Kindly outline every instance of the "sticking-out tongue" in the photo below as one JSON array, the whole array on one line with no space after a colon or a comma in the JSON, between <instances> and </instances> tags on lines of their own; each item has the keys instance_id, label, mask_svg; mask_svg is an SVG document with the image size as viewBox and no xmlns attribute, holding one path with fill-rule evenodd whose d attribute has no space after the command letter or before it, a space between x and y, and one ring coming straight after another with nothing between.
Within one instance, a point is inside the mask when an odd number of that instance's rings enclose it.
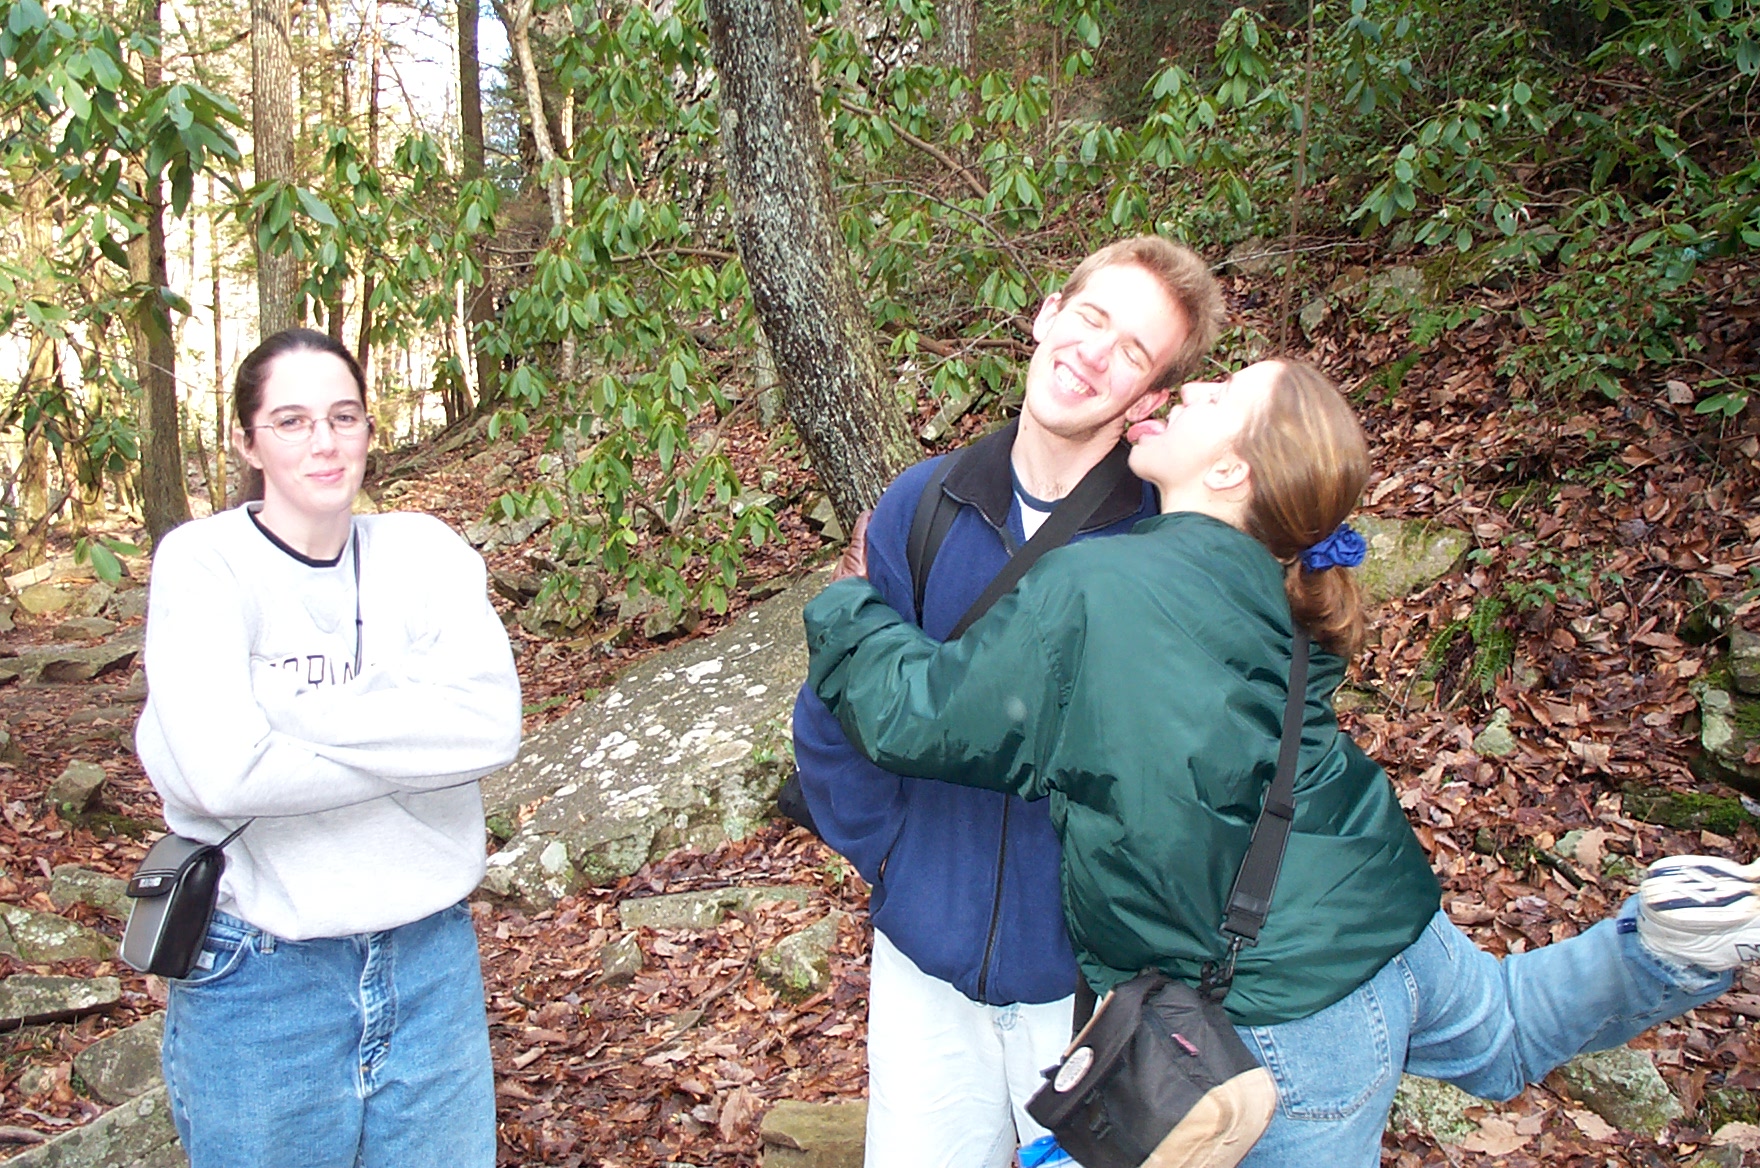
<instances>
[{"instance_id":1,"label":"sticking-out tongue","mask_svg":"<svg viewBox=\"0 0 1760 1168\"><path fill-rule=\"evenodd\" d=\"M1125 437L1130 443L1136 443L1147 437L1160 434L1167 428L1164 420L1152 418L1133 424L1127 431Z\"/></svg>"}]
</instances>

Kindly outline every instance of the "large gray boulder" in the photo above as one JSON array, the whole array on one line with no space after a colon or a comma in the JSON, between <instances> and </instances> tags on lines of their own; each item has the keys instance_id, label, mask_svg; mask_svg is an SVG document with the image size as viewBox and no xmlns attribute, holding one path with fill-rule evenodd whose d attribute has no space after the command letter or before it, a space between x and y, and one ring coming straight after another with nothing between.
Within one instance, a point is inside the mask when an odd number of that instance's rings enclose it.
<instances>
[{"instance_id":1,"label":"large gray boulder","mask_svg":"<svg viewBox=\"0 0 1760 1168\"><path fill-rule=\"evenodd\" d=\"M488 890L538 905L550 904L584 881L603 884L634 872L643 864L685 844L706 849L749 834L772 813L789 746L792 706L807 665L800 611L828 578L818 573L746 612L718 634L657 656L622 674L613 690L534 735L515 762L483 781L484 806L493 823L523 822L489 863Z\"/></svg>"},{"instance_id":2,"label":"large gray boulder","mask_svg":"<svg viewBox=\"0 0 1760 1168\"><path fill-rule=\"evenodd\" d=\"M1350 521L1362 534L1368 546L1366 559L1358 570L1358 577L1371 603L1379 603L1395 597L1410 595L1452 571L1472 545L1472 537L1466 532L1417 521L1397 520L1361 515Z\"/></svg>"},{"instance_id":3,"label":"large gray boulder","mask_svg":"<svg viewBox=\"0 0 1760 1168\"><path fill-rule=\"evenodd\" d=\"M171 1118L166 1088L160 1086L116 1107L84 1125L6 1160L7 1168L187 1168L188 1160L179 1145Z\"/></svg>"},{"instance_id":4,"label":"large gray boulder","mask_svg":"<svg viewBox=\"0 0 1760 1168\"><path fill-rule=\"evenodd\" d=\"M50 901L57 909L64 910L75 904L86 904L119 919L126 919L132 908L132 899L126 895L127 882L119 878L80 867L75 864L64 864L53 867L49 892Z\"/></svg>"}]
</instances>

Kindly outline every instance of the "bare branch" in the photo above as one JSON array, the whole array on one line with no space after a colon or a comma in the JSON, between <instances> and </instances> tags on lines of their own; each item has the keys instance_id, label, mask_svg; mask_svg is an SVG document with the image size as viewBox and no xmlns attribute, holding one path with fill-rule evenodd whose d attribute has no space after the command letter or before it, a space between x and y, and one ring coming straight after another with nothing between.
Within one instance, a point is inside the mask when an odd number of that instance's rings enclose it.
<instances>
[{"instance_id":1,"label":"bare branch","mask_svg":"<svg viewBox=\"0 0 1760 1168\"><path fill-rule=\"evenodd\" d=\"M840 104L848 111L859 116L882 120L905 142L940 162L958 177L980 200L988 197L988 188L974 175L950 155L932 144L910 133L889 116L863 107L849 99L840 97Z\"/></svg>"}]
</instances>

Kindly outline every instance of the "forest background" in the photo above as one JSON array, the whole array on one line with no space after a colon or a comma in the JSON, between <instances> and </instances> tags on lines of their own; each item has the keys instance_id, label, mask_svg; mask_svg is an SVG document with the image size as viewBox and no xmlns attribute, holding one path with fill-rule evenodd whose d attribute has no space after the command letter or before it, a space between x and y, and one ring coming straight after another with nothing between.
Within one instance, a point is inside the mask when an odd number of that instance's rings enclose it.
<instances>
[{"instance_id":1,"label":"forest background","mask_svg":"<svg viewBox=\"0 0 1760 1168\"><path fill-rule=\"evenodd\" d=\"M1166 6L1137 0L715 0L467 5L351 0L53 5L0 1L0 568L12 579L70 550L108 577L172 525L229 497L239 477L225 450L226 380L258 336L298 321L332 332L363 357L380 432L368 494L508 537L487 554L520 661L529 730L575 706L674 627L643 614L640 598L705 631L820 556L898 468L986 427L1017 403L1031 312L1082 253L1138 230L1184 238L1222 269L1232 318L1212 368L1289 348L1326 366L1366 416L1375 450L1370 510L1466 528L1473 544L1458 572L1379 611L1344 720L1389 771L1448 888L1448 907L1482 943L1504 951L1564 936L1601 915L1650 855L1691 849L1753 857L1760 834L1700 751L1696 692L1730 634L1760 613L1759 151L1755 140L1760 33L1753 4L1520 0ZM860 919L861 882L803 834L777 826L706 856L684 851L539 913L480 903L507 1163L750 1163L756 1115L775 1099L860 1095L864 938L845 921L826 992L785 1003L748 977L755 940L799 923L759 917L692 941L643 935L652 967L630 986L595 981L624 894L787 878ZM1665 1140L1585 1130L1538 1087L1517 1103L1507 1141L1463 1153L1416 1134L1388 1137L1398 1164L1683 1164L1726 1121L1760 1122L1760 977L1655 1050L1688 1116ZM5 715L25 760L0 763L0 899L46 906L51 869L72 860L126 873L158 807L134 760L115 746L116 821L63 821L40 795L80 742L71 704L127 701L120 672L73 693L12 685ZM105 1025L17 1037L0 1065L0 1138L53 1131L95 1114L66 1068ZM655 1027L714 1003L718 1034L684 1076ZM1634 781L1717 804L1666 826L1645 821ZM1521 746L1497 762L1477 752L1478 734L1501 717ZM64 626L22 619L0 655ZM127 1020L157 1005L152 984L129 981ZM1597 842L1564 862L1552 845L1584 830ZM17 1090L27 1067L53 1070L46 1094Z\"/></svg>"},{"instance_id":2,"label":"forest background","mask_svg":"<svg viewBox=\"0 0 1760 1168\"><path fill-rule=\"evenodd\" d=\"M547 444L542 476L499 495L502 514L552 516L547 596L581 607L629 588L709 611L724 608L744 554L777 531L762 484L740 481L722 438L728 419L760 409L782 455L805 455L845 521L921 449L904 424L918 398L998 411L1016 391L1026 316L1075 257L1120 234L1160 230L1219 258L1245 241L1273 265L1276 304L1223 340L1224 361L1304 340L1294 314L1327 295L1386 346L1335 371L1393 400L1412 370L1480 334L1498 338L1490 408L1520 418L1538 445L1584 401L1619 401L1663 387L1698 412L1713 446L1754 431L1755 351L1699 328L1721 314L1752 323L1751 257L1760 239L1760 155L1753 136L1760 36L1753 4L1539 0L1163 6L1122 0L561 3L495 1L492 12L395 0L55 6L0 0L1 311L9 376L0 423L11 471L0 499L8 572L31 566L57 523L105 570L117 515L158 534L237 484L223 451L227 374L254 337L300 321L331 331L365 359L384 436L405 443L474 415ZM1405 261L1423 285L1361 294L1350 273ZM506 36L504 60L485 70L477 46L481 25ZM1528 467L1545 451L1514 449L1506 457Z\"/></svg>"}]
</instances>

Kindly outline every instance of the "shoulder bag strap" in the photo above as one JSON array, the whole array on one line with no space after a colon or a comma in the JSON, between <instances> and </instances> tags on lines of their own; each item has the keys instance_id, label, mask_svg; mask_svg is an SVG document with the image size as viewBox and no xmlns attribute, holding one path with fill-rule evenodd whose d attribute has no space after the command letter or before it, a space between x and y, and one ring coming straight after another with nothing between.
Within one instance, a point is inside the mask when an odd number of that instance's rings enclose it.
<instances>
[{"instance_id":1,"label":"shoulder bag strap","mask_svg":"<svg viewBox=\"0 0 1760 1168\"><path fill-rule=\"evenodd\" d=\"M960 619L945 639L956 640L998 599L1010 591L1044 552L1067 543L1128 474L1129 444L1122 441L1088 472L1069 495L1059 502L1034 535L1007 563Z\"/></svg>"},{"instance_id":2,"label":"shoulder bag strap","mask_svg":"<svg viewBox=\"0 0 1760 1168\"><path fill-rule=\"evenodd\" d=\"M1207 966L1200 985L1217 1001L1226 995L1233 973L1235 959L1241 948L1254 945L1267 916L1295 813L1294 780L1304 719L1310 644L1307 632L1298 627L1294 634L1288 692L1275 777L1269 787L1228 902L1222 929L1230 945L1222 967Z\"/></svg>"}]
</instances>

